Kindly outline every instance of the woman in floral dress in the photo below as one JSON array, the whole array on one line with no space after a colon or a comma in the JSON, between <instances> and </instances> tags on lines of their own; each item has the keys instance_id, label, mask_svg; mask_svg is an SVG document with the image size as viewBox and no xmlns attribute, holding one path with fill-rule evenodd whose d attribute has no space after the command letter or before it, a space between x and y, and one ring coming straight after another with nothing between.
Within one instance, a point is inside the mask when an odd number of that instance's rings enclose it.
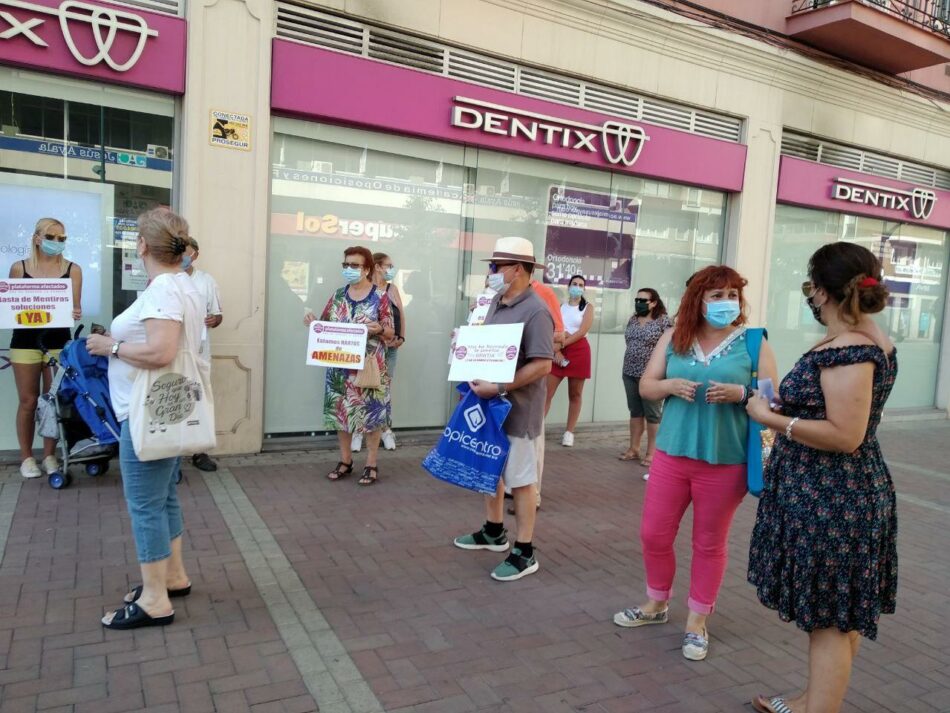
<instances>
[{"instance_id":1,"label":"woman in floral dress","mask_svg":"<svg viewBox=\"0 0 950 713\"><path fill-rule=\"evenodd\" d=\"M748 415L778 433L765 473L765 483L751 540L748 577L762 603L809 634L809 675L806 691L794 697L760 696L752 704L760 713L838 712L842 706L860 636L876 639L879 614L895 612L897 572L895 492L875 434L897 373L895 346L869 316L884 309L888 295L878 259L864 247L842 242L824 246L811 257L803 291L814 317L827 328L826 337L802 357L780 385L780 406L769 406L762 397L749 400Z\"/></svg>"},{"instance_id":2,"label":"woman in floral dress","mask_svg":"<svg viewBox=\"0 0 950 713\"><path fill-rule=\"evenodd\" d=\"M353 473L352 442L354 433L364 434L367 445L367 461L359 481L359 485L373 485L378 479L377 457L381 433L390 426L391 417L390 396L390 376L386 370L384 341L395 336L390 298L373 284L371 277L374 266L372 253L366 247L350 247L345 251L341 274L348 285L337 290L327 303L320 317L320 321L331 321L366 325L368 332L366 359L375 360L382 380L379 387L360 387L355 383L360 371L341 368L327 368L324 407L325 427L337 431L341 459L327 477L331 480L338 480ZM303 321L308 325L317 317L309 311Z\"/></svg>"}]
</instances>

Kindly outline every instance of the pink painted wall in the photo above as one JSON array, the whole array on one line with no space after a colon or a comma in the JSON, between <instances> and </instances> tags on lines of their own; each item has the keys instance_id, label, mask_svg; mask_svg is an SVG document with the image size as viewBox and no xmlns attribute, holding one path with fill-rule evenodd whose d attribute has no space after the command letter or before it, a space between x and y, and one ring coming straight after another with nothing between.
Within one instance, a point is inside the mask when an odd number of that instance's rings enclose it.
<instances>
[{"instance_id":1,"label":"pink painted wall","mask_svg":"<svg viewBox=\"0 0 950 713\"><path fill-rule=\"evenodd\" d=\"M741 191L745 166L746 146L640 123L649 138L632 168L609 163L600 147L595 152L562 146L559 137L548 143L451 126L454 98L460 96L597 127L615 117L518 95L283 40L273 40L272 108L278 113L487 148L665 180L731 191Z\"/></svg>"},{"instance_id":2,"label":"pink painted wall","mask_svg":"<svg viewBox=\"0 0 950 713\"><path fill-rule=\"evenodd\" d=\"M904 191L912 191L917 187L912 184L883 177L842 169L784 155L781 159L777 198L778 202L831 211L867 216L887 220L918 224L935 228L950 229L950 191L926 188L934 193L936 200L930 217L925 220L915 218L910 211L867 205L834 198L834 187L837 179L841 178Z\"/></svg>"},{"instance_id":3,"label":"pink painted wall","mask_svg":"<svg viewBox=\"0 0 950 713\"><path fill-rule=\"evenodd\" d=\"M87 79L134 86L175 94L183 94L185 89L186 22L179 18L91 0L29 0L34 5L50 8L52 13L6 6L2 9L29 28L27 32L15 32L6 39L0 39L0 63L80 77ZM138 60L130 64L143 32L155 33L146 36ZM124 26L117 30L112 43L108 43L110 31L108 23L120 23ZM0 20L0 30L11 32L17 26L5 20ZM96 41L95 17L99 18L99 46ZM107 50L114 67L105 59L101 50ZM48 46L38 45L30 33ZM88 65L77 59L76 54L89 61ZM76 53L68 47L70 38ZM34 20L40 20L39 24L28 26ZM60 21L65 15L66 20L63 28Z\"/></svg>"}]
</instances>

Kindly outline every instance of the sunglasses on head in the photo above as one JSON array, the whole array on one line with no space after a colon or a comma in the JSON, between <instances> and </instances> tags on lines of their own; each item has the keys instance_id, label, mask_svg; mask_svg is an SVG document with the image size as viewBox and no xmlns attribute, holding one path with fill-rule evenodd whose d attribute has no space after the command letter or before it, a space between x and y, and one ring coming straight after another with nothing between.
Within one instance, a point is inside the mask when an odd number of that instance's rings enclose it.
<instances>
[{"instance_id":1,"label":"sunglasses on head","mask_svg":"<svg viewBox=\"0 0 950 713\"><path fill-rule=\"evenodd\" d=\"M340 264L344 268L363 269L365 266L361 263L347 262L345 261Z\"/></svg>"},{"instance_id":2,"label":"sunglasses on head","mask_svg":"<svg viewBox=\"0 0 950 713\"><path fill-rule=\"evenodd\" d=\"M492 274L496 273L501 269L510 266L519 264L515 262L508 262L504 263L498 262L489 262L489 270Z\"/></svg>"},{"instance_id":3,"label":"sunglasses on head","mask_svg":"<svg viewBox=\"0 0 950 713\"><path fill-rule=\"evenodd\" d=\"M67 235L64 234L62 235L47 234L43 236L45 240L57 241L61 243L67 241Z\"/></svg>"}]
</instances>

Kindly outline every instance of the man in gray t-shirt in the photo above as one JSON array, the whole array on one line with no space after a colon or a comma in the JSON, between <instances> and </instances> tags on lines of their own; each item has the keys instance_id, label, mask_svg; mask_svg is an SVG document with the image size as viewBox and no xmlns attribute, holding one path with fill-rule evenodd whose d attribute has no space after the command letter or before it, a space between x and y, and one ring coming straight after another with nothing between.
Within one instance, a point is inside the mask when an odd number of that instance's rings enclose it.
<instances>
[{"instance_id":1,"label":"man in gray t-shirt","mask_svg":"<svg viewBox=\"0 0 950 713\"><path fill-rule=\"evenodd\" d=\"M503 523L504 490L506 485L511 488L517 517L517 539L507 559L495 568L491 576L498 581L513 581L538 571L538 564L533 552L532 538L536 515L538 468L538 446L543 436L543 422L546 397L546 378L552 367L554 323L546 306L530 286L532 271L539 265L534 258L532 244L524 238L508 237L497 240L493 256L489 260L489 287L497 291L485 320L485 325L524 324L513 381L507 385L475 380L469 385L480 398L491 398L497 395L506 396L513 405L503 427L510 440L509 456L494 496L486 496L486 522L478 532L456 538L454 544L462 549L504 552L510 547Z\"/></svg>"}]
</instances>

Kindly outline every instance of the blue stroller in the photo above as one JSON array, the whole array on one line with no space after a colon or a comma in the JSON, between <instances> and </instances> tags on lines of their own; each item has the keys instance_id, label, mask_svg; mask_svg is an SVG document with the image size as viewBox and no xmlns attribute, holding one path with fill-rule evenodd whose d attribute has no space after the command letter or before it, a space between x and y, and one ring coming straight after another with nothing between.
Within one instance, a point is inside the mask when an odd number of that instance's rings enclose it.
<instances>
[{"instance_id":1,"label":"blue stroller","mask_svg":"<svg viewBox=\"0 0 950 713\"><path fill-rule=\"evenodd\" d=\"M50 365L55 371L49 392L40 397L37 413L38 431L41 436L58 439L62 457L62 470L48 474L49 485L55 489L66 488L71 482L70 465L84 463L86 475L99 476L108 470L110 459L118 453L119 426L111 404L108 382L108 358L89 355L84 338L80 338L81 325L76 331L75 338L64 346L57 359L50 357Z\"/></svg>"}]
</instances>

